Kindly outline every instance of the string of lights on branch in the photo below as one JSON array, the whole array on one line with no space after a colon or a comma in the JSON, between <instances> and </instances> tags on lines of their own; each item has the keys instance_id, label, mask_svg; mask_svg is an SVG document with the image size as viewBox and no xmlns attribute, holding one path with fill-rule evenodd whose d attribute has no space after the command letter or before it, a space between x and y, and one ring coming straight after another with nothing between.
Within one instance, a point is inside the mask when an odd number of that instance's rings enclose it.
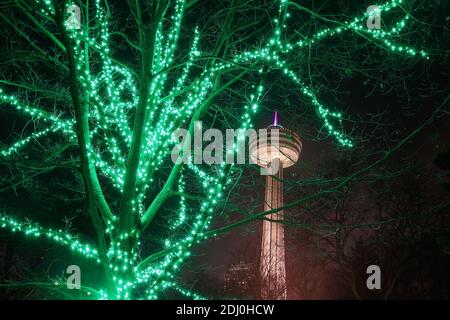
<instances>
[{"instance_id":1,"label":"string of lights on branch","mask_svg":"<svg viewBox=\"0 0 450 320\"><path fill-rule=\"evenodd\" d=\"M269 70L277 72L291 81L314 109L323 127L341 146L352 147L355 143L344 132L344 117L337 107L329 107L323 104L313 89L304 82L300 75L289 67L289 56L292 52L315 45L328 38L337 37L345 32L352 32L356 35L363 35L389 52L410 57L430 58L426 52L397 42L397 37L411 19L408 12L388 30L369 30L364 27L368 12L350 21L339 22L333 27L326 28L301 40L290 42L282 38L290 15L288 0L281 0L272 37L259 49L238 53L228 60L217 59L199 70L195 63L203 56L200 49L201 33L197 27L193 33L188 57L174 77L172 73L186 5L186 0L175 0L172 16L158 24L151 64L152 79L150 83L143 137L143 144L139 157L136 188L132 202L133 213L140 219L140 224L146 225L148 217L149 189L155 182L155 173L160 171L174 143L172 132L177 128L190 125L197 112L206 106L214 92L217 80L225 73L256 65L260 77ZM140 241L136 241L136 248L130 251L124 250L124 243L131 239L139 239L142 230L137 227L124 233L118 233L117 212L103 222L107 226L105 233L108 239L107 263L113 275L115 291L100 290L100 299L130 299L133 291L143 288L147 299L157 299L163 291L171 288L188 297L201 300L203 296L177 285L177 274L190 254L194 245L205 239L205 231L210 227L224 193L233 181L234 165L219 164L214 170L208 170L190 162L178 174L177 196L179 200L178 211L170 226L171 235L163 240L162 253L150 261L140 256ZM107 178L118 193L123 193L127 171L127 158L132 145L133 129L131 123L139 102L139 82L134 72L112 58L109 26L110 18L102 0L95 0L95 23L100 27L87 33L84 28L67 30L73 45L75 56L77 78L85 101L89 101L89 130L88 161ZM71 140L76 141L75 119L68 114L54 114L46 111L45 106L29 106L0 87L0 102L11 107L47 127L15 142L10 146L0 150L0 157L11 157L25 150L29 144L52 133L61 132ZM76 237L60 230L46 229L34 223L22 222L6 215L0 215L0 224L2 228L21 233L34 238L45 237L59 244L66 246L85 257L100 260L97 249L79 242ZM253 86L253 92L243 104L240 119L241 128L250 129L262 102L266 84L261 82ZM201 184L203 197L197 210L188 210L188 200L185 196L186 185L194 177ZM36 1L41 7L41 13L52 18L57 12L51 0ZM404 0L391 0L379 6L380 13L387 13L393 9L402 7ZM99 63L93 68L85 50L87 46L97 53Z\"/></svg>"}]
</instances>

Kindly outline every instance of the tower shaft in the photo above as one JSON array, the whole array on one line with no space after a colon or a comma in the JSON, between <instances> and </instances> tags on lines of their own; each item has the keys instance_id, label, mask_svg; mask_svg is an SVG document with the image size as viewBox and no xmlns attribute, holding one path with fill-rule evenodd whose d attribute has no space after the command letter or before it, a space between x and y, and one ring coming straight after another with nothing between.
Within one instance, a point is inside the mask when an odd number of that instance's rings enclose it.
<instances>
[{"instance_id":1,"label":"tower shaft","mask_svg":"<svg viewBox=\"0 0 450 320\"><path fill-rule=\"evenodd\" d=\"M264 220L263 225L261 252L261 259L260 263L262 282L261 294L263 299L287 299L286 275L285 258L284 231L284 225L280 223ZM265 201L264 210L266 211L282 207L283 205L283 167L279 159L274 159L271 165L278 165L278 169L277 174L266 176ZM265 216L270 220L283 220L283 211L279 211Z\"/></svg>"}]
</instances>

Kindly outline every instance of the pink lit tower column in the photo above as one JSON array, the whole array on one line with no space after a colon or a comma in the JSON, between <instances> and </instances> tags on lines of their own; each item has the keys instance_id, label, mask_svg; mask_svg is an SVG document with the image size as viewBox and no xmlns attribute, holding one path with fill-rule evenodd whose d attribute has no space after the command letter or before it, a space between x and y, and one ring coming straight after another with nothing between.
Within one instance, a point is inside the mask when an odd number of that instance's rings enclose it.
<instances>
[{"instance_id":1,"label":"pink lit tower column","mask_svg":"<svg viewBox=\"0 0 450 320\"><path fill-rule=\"evenodd\" d=\"M283 170L291 166L297 162L302 149L302 145L300 139L297 134L285 128L281 127L278 123L278 115L275 111L274 123L267 128L267 137L262 136L260 131L259 137L250 143L250 155L252 160L267 171L265 193L264 211L275 209L283 206ZM287 299L286 273L285 260L284 231L283 224L275 222L283 219L283 209L278 212L266 215L267 220L263 220L263 225L260 264L261 280L261 297L264 299Z\"/></svg>"}]
</instances>

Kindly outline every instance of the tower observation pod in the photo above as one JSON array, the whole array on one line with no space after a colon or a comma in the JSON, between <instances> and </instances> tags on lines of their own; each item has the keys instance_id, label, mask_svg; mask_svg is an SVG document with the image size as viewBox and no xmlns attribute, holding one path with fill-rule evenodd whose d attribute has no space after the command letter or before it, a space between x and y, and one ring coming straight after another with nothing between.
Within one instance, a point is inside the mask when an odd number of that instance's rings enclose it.
<instances>
[{"instance_id":1,"label":"tower observation pod","mask_svg":"<svg viewBox=\"0 0 450 320\"><path fill-rule=\"evenodd\" d=\"M298 161L302 148L302 144L298 135L290 130L282 127L278 124L278 116L275 111L274 123L267 128L267 134L259 134L257 139L250 142L250 157L252 161L262 167L262 172L265 172L266 178L264 211L267 211L283 207L283 170L293 165ZM261 283L261 297L264 299L287 299L286 271L285 260L284 229L284 225L276 221L283 221L283 210L266 215L263 223L261 249L260 263Z\"/></svg>"}]
</instances>

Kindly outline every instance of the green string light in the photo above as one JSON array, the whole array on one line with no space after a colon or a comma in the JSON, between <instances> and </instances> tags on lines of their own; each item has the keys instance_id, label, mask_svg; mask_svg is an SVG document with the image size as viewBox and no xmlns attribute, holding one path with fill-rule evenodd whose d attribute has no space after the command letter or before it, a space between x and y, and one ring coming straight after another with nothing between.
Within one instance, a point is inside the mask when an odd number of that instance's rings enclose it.
<instances>
[{"instance_id":1,"label":"green string light","mask_svg":"<svg viewBox=\"0 0 450 320\"><path fill-rule=\"evenodd\" d=\"M188 125L195 111L202 106L213 92L216 81L222 74L250 64L260 64L259 76L267 70L278 72L291 81L313 107L326 132L342 146L351 147L355 144L342 130L344 119L342 113L321 103L313 89L305 84L299 75L289 68L288 57L295 50L306 49L326 39L339 36L346 32L363 35L387 51L410 57L429 58L427 53L396 42L396 38L405 27L410 19L407 13L388 30L369 30L364 27L368 14L320 31L299 41L289 42L282 38L287 29L286 21L290 17L288 0L280 0L273 35L260 49L237 53L227 61L218 60L197 72L193 72L196 60L203 56L199 48L201 36L199 29L195 29L187 58L175 79L169 74L178 45L186 1L178 0L174 3L173 14L158 25L151 69L153 76L149 87L148 116L144 124L144 143L137 171L137 183L133 203L133 212L141 219L144 213L150 186L154 183L154 173L160 170L173 145L172 132L177 128ZM188 297L200 300L204 297L177 285L177 274L185 261L190 256L192 247L204 239L206 231L212 222L225 191L233 181L234 165L219 164L212 173L192 163L188 163L180 175L178 181L179 205L178 211L170 227L171 235L161 241L165 254L141 268L140 242L136 240L136 247L126 251L124 243L131 239L140 239L140 230L134 229L117 235L117 216L105 222L108 246L106 263L112 273L115 291L100 290L99 299L131 299L136 289L144 289L144 298L157 299L165 289L171 288ZM123 190L126 173L126 163L132 140L131 120L137 108L139 99L137 78L131 70L114 62L110 55L109 20L101 0L96 0L96 23L100 27L85 35L84 30L67 30L73 43L79 83L83 92L89 97L89 119L91 143L88 147L88 161L106 177L120 194ZM27 105L15 97L7 94L0 87L0 102L11 107L47 127L15 142L10 146L0 151L0 156L11 157L35 140L59 131L76 142L75 119L69 114L54 115L41 108ZM0 227L32 237L45 237L87 257L101 262L96 248L80 243L76 237L60 230L45 229L34 223L21 222L6 215L0 215ZM265 89L263 83L253 86L254 91L243 104L240 119L241 129L250 129L259 108ZM203 197L197 210L189 210L185 194L188 173L195 177L202 187ZM95 68L90 68L84 53L84 44L94 49L99 58ZM41 5L41 12L50 17L54 16L55 10L51 0L35 1ZM379 6L381 12L386 13L402 4L404 0L391 0ZM234 154L238 151L235 143Z\"/></svg>"},{"instance_id":2,"label":"green string light","mask_svg":"<svg viewBox=\"0 0 450 320\"><path fill-rule=\"evenodd\" d=\"M33 222L23 221L14 218L4 214L0 214L0 228L7 229L11 232L16 233L20 233L28 237L37 238L45 238L60 245L62 245L87 258L95 259L98 262L100 262L99 256L96 248L90 245L84 244L79 241L78 237L70 234L60 229L56 230L49 228L45 228Z\"/></svg>"}]
</instances>

